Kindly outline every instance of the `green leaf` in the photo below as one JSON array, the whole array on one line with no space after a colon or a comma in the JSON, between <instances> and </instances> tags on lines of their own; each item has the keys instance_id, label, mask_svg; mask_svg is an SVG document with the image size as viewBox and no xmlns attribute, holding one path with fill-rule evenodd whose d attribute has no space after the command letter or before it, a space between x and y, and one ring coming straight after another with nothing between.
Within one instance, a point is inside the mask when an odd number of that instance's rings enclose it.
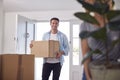
<instances>
[{"instance_id":1,"label":"green leaf","mask_svg":"<svg viewBox=\"0 0 120 80\"><path fill-rule=\"evenodd\" d=\"M120 43L120 39L118 39L113 41L112 40L112 44L113 48L116 44Z\"/></svg>"},{"instance_id":2,"label":"green leaf","mask_svg":"<svg viewBox=\"0 0 120 80\"><path fill-rule=\"evenodd\" d=\"M84 62L94 54L101 54L102 53L99 49L95 49L97 50L91 51L85 54L83 58L81 63L83 64Z\"/></svg>"},{"instance_id":3,"label":"green leaf","mask_svg":"<svg viewBox=\"0 0 120 80\"><path fill-rule=\"evenodd\" d=\"M116 20L118 21L113 21L108 23L110 31L111 30L116 31L120 31L120 20Z\"/></svg>"},{"instance_id":4,"label":"green leaf","mask_svg":"<svg viewBox=\"0 0 120 80\"><path fill-rule=\"evenodd\" d=\"M107 15L107 19L110 21L118 16L120 16L120 10L113 10L109 11L106 15Z\"/></svg>"},{"instance_id":5,"label":"green leaf","mask_svg":"<svg viewBox=\"0 0 120 80\"><path fill-rule=\"evenodd\" d=\"M84 20L85 21L90 23L99 25L98 21L92 16L88 13L78 12L77 11L74 15L80 19Z\"/></svg>"},{"instance_id":6,"label":"green leaf","mask_svg":"<svg viewBox=\"0 0 120 80\"><path fill-rule=\"evenodd\" d=\"M99 40L105 41L106 39L106 27L102 27L104 28L101 28L95 31L91 32L86 31L82 31L79 35L80 38L83 39L90 37L92 37Z\"/></svg>"},{"instance_id":7,"label":"green leaf","mask_svg":"<svg viewBox=\"0 0 120 80\"><path fill-rule=\"evenodd\" d=\"M91 36L96 39L100 39L99 40L105 41L107 37L106 36L106 27L102 27L104 28L101 28L95 31L91 32Z\"/></svg>"},{"instance_id":8,"label":"green leaf","mask_svg":"<svg viewBox=\"0 0 120 80\"><path fill-rule=\"evenodd\" d=\"M113 49L116 44L120 43L120 39L116 39L118 40L113 40L112 43L111 48L110 46L109 51Z\"/></svg>"},{"instance_id":9,"label":"green leaf","mask_svg":"<svg viewBox=\"0 0 120 80\"><path fill-rule=\"evenodd\" d=\"M94 5L88 3L83 0L76 0L83 5L83 7L90 11L99 13L100 14L104 14L108 12L109 10L109 6L107 4L98 2L99 3L95 3Z\"/></svg>"}]
</instances>

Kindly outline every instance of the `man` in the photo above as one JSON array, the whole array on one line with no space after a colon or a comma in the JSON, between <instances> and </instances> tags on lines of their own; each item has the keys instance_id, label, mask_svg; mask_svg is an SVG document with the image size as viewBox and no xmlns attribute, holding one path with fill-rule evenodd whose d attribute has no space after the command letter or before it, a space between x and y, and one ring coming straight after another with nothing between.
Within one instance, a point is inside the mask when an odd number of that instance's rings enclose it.
<instances>
[{"instance_id":1,"label":"man","mask_svg":"<svg viewBox=\"0 0 120 80\"><path fill-rule=\"evenodd\" d=\"M54 40L59 41L60 45L59 53L58 51L57 54L55 58L44 58L44 62L42 72L42 80L48 80L50 75L51 71L53 71L53 75L52 79L55 80L59 80L59 78L60 74L64 59L64 56L67 56L69 51L69 47L68 40L65 34L64 34L58 30L59 23L59 19L55 17L53 18L51 18L50 22L51 30L50 31L45 33L43 36L43 40Z\"/></svg>"}]
</instances>

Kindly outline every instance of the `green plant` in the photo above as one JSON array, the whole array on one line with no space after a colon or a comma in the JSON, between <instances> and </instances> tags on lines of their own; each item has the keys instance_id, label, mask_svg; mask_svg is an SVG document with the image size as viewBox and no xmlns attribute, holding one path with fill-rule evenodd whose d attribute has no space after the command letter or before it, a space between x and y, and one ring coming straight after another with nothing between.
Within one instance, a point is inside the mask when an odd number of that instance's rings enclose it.
<instances>
[{"instance_id":1,"label":"green plant","mask_svg":"<svg viewBox=\"0 0 120 80\"><path fill-rule=\"evenodd\" d=\"M107 29L113 30L116 31L120 31L120 10L110 10L109 8L109 4L108 6L107 1L109 0L96 0L100 2L98 3L100 4L94 5L87 3L83 0L77 0L84 8L91 12L95 12L98 13L103 16L104 20L104 25L103 27L98 29L98 30L92 32L84 31L79 34L79 37L82 39L90 37L92 37L96 39L102 40L105 44L106 48L105 57L106 55L106 63L108 66L110 62L108 54L109 54L110 50L112 50L115 45L119 43L120 43L120 39L115 39L117 40L112 41L112 45L109 49L108 47L107 40L108 42L107 33ZM90 13L86 12L76 12L74 15L79 18L79 19L90 23L99 25L99 23ZM103 52L98 49L94 50L94 51L92 50L83 57L82 63L94 54L98 53L99 54L103 54L101 53ZM106 24L105 19L109 20L108 21ZM104 1L104 3L102 2Z\"/></svg>"}]
</instances>

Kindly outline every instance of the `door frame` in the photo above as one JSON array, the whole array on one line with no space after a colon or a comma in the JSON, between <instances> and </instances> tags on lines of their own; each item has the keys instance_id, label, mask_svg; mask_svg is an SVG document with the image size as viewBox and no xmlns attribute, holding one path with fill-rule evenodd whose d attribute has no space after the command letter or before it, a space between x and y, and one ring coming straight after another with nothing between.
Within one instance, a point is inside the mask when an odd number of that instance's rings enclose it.
<instances>
[{"instance_id":1,"label":"door frame","mask_svg":"<svg viewBox=\"0 0 120 80\"><path fill-rule=\"evenodd\" d=\"M82 21L76 20L71 20L70 23L70 33L71 37L70 35L70 42L71 40L70 44L71 42L70 47L71 45L70 50L70 56L69 57L70 61L69 59L70 63L69 66L70 64L70 69L69 72L70 70L69 76L69 80L82 80L82 78L83 66L81 64L82 55L80 54L81 52L81 48L79 45L79 64L77 65L73 65L73 27L74 25L78 25L81 26L79 25L83 22ZM79 26L79 30L80 32L80 28ZM79 43L80 45L80 41L79 39ZM79 38L79 33L78 36Z\"/></svg>"}]
</instances>

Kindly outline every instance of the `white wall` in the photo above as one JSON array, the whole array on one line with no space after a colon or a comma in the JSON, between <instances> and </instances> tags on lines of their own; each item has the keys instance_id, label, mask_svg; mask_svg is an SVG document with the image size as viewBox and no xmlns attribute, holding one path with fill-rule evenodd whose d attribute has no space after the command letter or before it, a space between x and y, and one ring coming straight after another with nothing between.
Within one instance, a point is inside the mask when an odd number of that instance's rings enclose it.
<instances>
[{"instance_id":1,"label":"white wall","mask_svg":"<svg viewBox=\"0 0 120 80\"><path fill-rule=\"evenodd\" d=\"M120 10L119 4L120 6L120 0L114 0L115 2L115 8Z\"/></svg>"},{"instance_id":2,"label":"white wall","mask_svg":"<svg viewBox=\"0 0 120 80\"><path fill-rule=\"evenodd\" d=\"M5 13L5 20L4 24L5 22L4 27L4 46L3 53L12 53L16 52L16 32L17 28L16 30L17 20L17 14L15 13Z\"/></svg>"},{"instance_id":3,"label":"white wall","mask_svg":"<svg viewBox=\"0 0 120 80\"><path fill-rule=\"evenodd\" d=\"M3 7L2 0L0 0L0 53L2 53L3 49L2 51L3 45L3 28L4 16Z\"/></svg>"},{"instance_id":4,"label":"white wall","mask_svg":"<svg viewBox=\"0 0 120 80\"><path fill-rule=\"evenodd\" d=\"M17 52L16 45L17 47L16 43L17 31L17 16L19 15L24 16L30 19L44 20L48 20L53 17L57 17L61 19L59 20L69 20L76 19L78 18L74 17L73 13L77 12L75 11L44 11L42 12L9 12L5 13L5 17L4 32L4 49L3 49L4 51L2 52L7 53L13 53Z\"/></svg>"},{"instance_id":5,"label":"white wall","mask_svg":"<svg viewBox=\"0 0 120 80\"><path fill-rule=\"evenodd\" d=\"M48 20L52 18L50 17L57 17L61 19L59 20L78 20L78 18L76 18L73 14L76 12L82 11L83 10L76 11L78 10L66 10L68 11L63 10L59 10L57 11L35 11L31 12L33 11L29 12L9 12L5 14L5 25L4 32L5 30L4 35L4 52L16 52L16 39L15 41L16 37L17 23L17 15L25 16L26 17L30 19L38 21L41 20ZM115 0L116 5L117 9L118 7L117 1L119 0ZM2 30L1 28L0 30ZM1 36L1 32L0 34ZM0 42L1 44L1 40Z\"/></svg>"},{"instance_id":6,"label":"white wall","mask_svg":"<svg viewBox=\"0 0 120 80\"><path fill-rule=\"evenodd\" d=\"M42 20L49 20L53 17L57 17L61 20L66 20L77 19L74 15L75 12L80 12L76 10L65 10L67 11L63 10L57 10L59 11L54 10L56 11L37 11L31 12L33 11L29 12L19 12L18 14L22 15L34 20L39 20L37 21ZM82 9L81 8L81 10L82 10Z\"/></svg>"}]
</instances>

